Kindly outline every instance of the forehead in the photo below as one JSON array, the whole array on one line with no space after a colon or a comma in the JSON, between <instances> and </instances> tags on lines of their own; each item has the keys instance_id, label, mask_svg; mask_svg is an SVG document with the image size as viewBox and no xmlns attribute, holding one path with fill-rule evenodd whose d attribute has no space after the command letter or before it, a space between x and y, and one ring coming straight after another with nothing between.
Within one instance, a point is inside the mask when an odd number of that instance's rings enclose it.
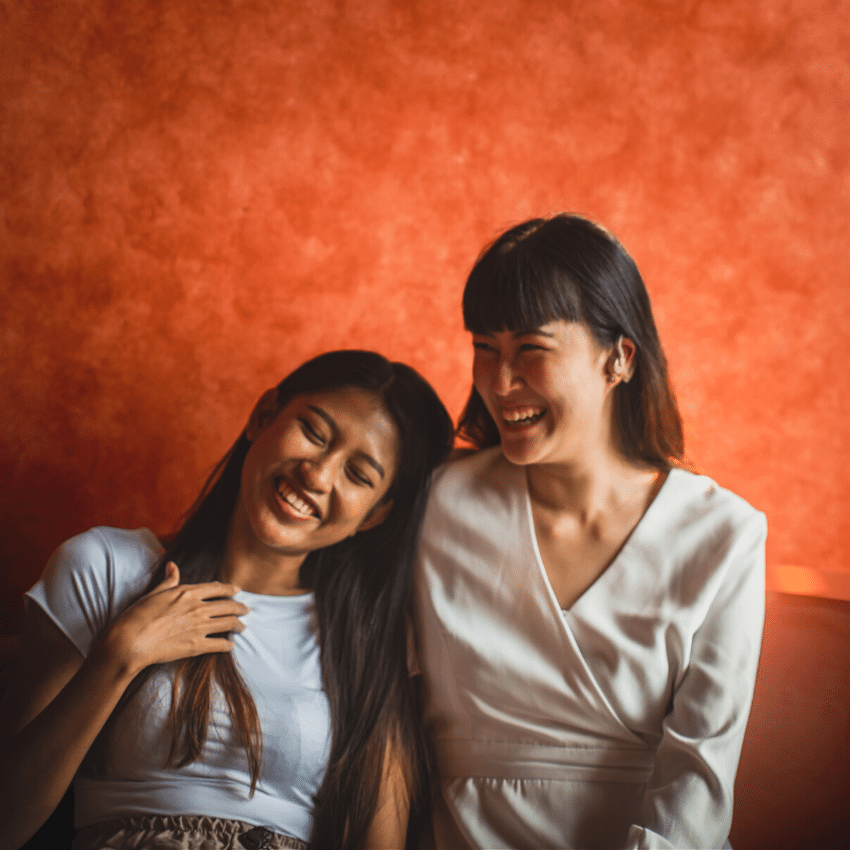
<instances>
[{"instance_id":1,"label":"forehead","mask_svg":"<svg viewBox=\"0 0 850 850\"><path fill-rule=\"evenodd\" d=\"M398 429L381 396L369 390L351 387L303 394L294 397L284 408L294 411L310 411L337 432L338 436L369 448L372 453L391 457L395 456L399 440Z\"/></svg>"}]
</instances>

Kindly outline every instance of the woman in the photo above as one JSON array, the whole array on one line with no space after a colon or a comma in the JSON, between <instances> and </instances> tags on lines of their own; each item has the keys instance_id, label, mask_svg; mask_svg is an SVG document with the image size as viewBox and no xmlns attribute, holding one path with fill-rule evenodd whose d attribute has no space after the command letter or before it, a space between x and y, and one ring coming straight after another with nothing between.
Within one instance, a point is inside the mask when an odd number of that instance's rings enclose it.
<instances>
[{"instance_id":1,"label":"woman","mask_svg":"<svg viewBox=\"0 0 850 850\"><path fill-rule=\"evenodd\" d=\"M580 217L563 215L526 222L506 232L481 255L467 282L463 302L465 322L474 342L473 389L459 429L480 451L443 468L432 486L417 566L416 617L427 721L441 778L433 816L437 848L591 848L722 847L730 829L733 782L751 699L763 623L765 517L708 478L684 471L681 423L644 284L630 256L606 230Z\"/></svg>"},{"instance_id":2,"label":"woman","mask_svg":"<svg viewBox=\"0 0 850 850\"><path fill-rule=\"evenodd\" d=\"M17 847L49 814L82 764L75 782L77 848L183 848L382 847L404 847L409 808L421 799L424 758L407 685L405 638L410 572L428 476L452 443L451 420L433 390L414 370L368 351L328 353L304 364L259 400L242 435L216 469L185 523L165 548L148 530L94 529L63 544L30 594L18 681L6 691L4 725L17 733L3 750L3 848Z\"/></svg>"}]
</instances>

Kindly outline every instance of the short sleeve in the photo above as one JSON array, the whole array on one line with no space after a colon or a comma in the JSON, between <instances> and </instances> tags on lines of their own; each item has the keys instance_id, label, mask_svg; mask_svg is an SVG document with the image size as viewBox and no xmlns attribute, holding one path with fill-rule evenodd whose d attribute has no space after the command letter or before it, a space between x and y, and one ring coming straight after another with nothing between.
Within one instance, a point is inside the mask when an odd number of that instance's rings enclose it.
<instances>
[{"instance_id":1,"label":"short sleeve","mask_svg":"<svg viewBox=\"0 0 850 850\"><path fill-rule=\"evenodd\" d=\"M131 531L107 528L95 528L67 540L50 557L41 578L25 596L40 607L83 655L87 656L94 641L111 622L142 593L150 580L153 567L161 553L161 547L154 535L146 529Z\"/></svg>"}]
</instances>

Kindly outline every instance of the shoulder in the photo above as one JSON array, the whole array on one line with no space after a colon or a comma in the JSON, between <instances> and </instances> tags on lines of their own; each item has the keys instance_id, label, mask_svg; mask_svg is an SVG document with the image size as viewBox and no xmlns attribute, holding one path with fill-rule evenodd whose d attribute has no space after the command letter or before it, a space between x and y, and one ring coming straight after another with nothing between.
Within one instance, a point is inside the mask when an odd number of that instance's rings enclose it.
<instances>
[{"instance_id":1,"label":"shoulder","mask_svg":"<svg viewBox=\"0 0 850 850\"><path fill-rule=\"evenodd\" d=\"M694 474L680 469L672 469L654 505L647 536L643 538L658 564L686 600L705 594L711 597L726 582L736 583L749 575L763 584L764 556L767 527L765 515L735 493L722 487L706 476Z\"/></svg>"},{"instance_id":2,"label":"shoulder","mask_svg":"<svg viewBox=\"0 0 850 850\"><path fill-rule=\"evenodd\" d=\"M482 450L453 454L450 460L437 469L433 478L432 492L436 492L438 496L459 495L465 492L479 493L491 489L499 489L510 485L510 481L516 478L520 470L506 461L499 445Z\"/></svg>"},{"instance_id":3,"label":"shoulder","mask_svg":"<svg viewBox=\"0 0 850 850\"><path fill-rule=\"evenodd\" d=\"M98 527L71 538L58 547L49 560L39 582L26 595L43 610L85 656L95 636L141 594L149 582L153 567L161 553L160 543L147 528L132 531L102 527Z\"/></svg>"},{"instance_id":4,"label":"shoulder","mask_svg":"<svg viewBox=\"0 0 850 850\"><path fill-rule=\"evenodd\" d=\"M59 546L49 560L45 572L45 576L57 572L81 573L114 571L134 573L151 566L161 553L161 547L155 536L147 529L126 530L107 527L96 527L71 538Z\"/></svg>"},{"instance_id":5,"label":"shoulder","mask_svg":"<svg viewBox=\"0 0 850 850\"><path fill-rule=\"evenodd\" d=\"M85 611L100 611L107 619L131 601L144 589L151 577L152 569L162 552L161 544L148 529L127 530L104 527L96 527L69 539L59 546L49 560L40 580L28 595L46 608L59 611L72 603Z\"/></svg>"},{"instance_id":6,"label":"shoulder","mask_svg":"<svg viewBox=\"0 0 850 850\"><path fill-rule=\"evenodd\" d=\"M439 552L441 557L449 552L472 551L487 553L488 557L495 558L518 536L527 508L527 490L524 469L509 463L497 446L449 462L437 470L427 505L420 547L420 553Z\"/></svg>"},{"instance_id":7,"label":"shoulder","mask_svg":"<svg viewBox=\"0 0 850 850\"><path fill-rule=\"evenodd\" d=\"M426 524L439 518L456 522L467 523L507 514L514 514L525 493L525 475L523 469L508 463L498 445L447 462L435 472L426 513Z\"/></svg>"},{"instance_id":8,"label":"shoulder","mask_svg":"<svg viewBox=\"0 0 850 850\"><path fill-rule=\"evenodd\" d=\"M766 535L767 524L765 515L739 495L722 487L709 477L677 468L670 471L667 481L662 489L665 503L668 507L670 520L683 532L691 529L714 540L725 539L732 540L748 534Z\"/></svg>"}]
</instances>

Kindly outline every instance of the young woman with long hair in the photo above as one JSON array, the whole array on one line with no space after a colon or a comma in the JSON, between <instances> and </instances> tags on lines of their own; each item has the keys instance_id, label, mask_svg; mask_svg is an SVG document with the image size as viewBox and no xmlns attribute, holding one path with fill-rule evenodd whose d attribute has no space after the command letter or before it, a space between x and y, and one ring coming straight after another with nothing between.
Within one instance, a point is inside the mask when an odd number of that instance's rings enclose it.
<instances>
[{"instance_id":1,"label":"young woman with long hair","mask_svg":"<svg viewBox=\"0 0 850 850\"><path fill-rule=\"evenodd\" d=\"M763 625L765 517L740 498L685 468L682 425L644 283L630 255L606 229L575 215L526 221L501 235L479 258L466 283L462 309L474 345L473 390L458 429L479 451L442 467L432 487L418 558L415 607L426 724L433 741L440 778L433 816L437 848L722 848L731 824L732 788L752 695Z\"/></svg>"},{"instance_id":2,"label":"young woman with long hair","mask_svg":"<svg viewBox=\"0 0 850 850\"><path fill-rule=\"evenodd\" d=\"M30 592L17 673L3 699L2 723L13 735L2 748L2 848L16 848L40 825L74 778L78 850L109 848L371 848L404 846L409 813L426 799L425 751L408 683L406 647L412 562L430 474L451 447L452 423L434 391L413 369L366 351L340 351L319 356L298 368L259 400L244 431L217 467L179 531L165 546L147 530L94 529L68 541L54 554L40 582Z\"/></svg>"}]
</instances>

